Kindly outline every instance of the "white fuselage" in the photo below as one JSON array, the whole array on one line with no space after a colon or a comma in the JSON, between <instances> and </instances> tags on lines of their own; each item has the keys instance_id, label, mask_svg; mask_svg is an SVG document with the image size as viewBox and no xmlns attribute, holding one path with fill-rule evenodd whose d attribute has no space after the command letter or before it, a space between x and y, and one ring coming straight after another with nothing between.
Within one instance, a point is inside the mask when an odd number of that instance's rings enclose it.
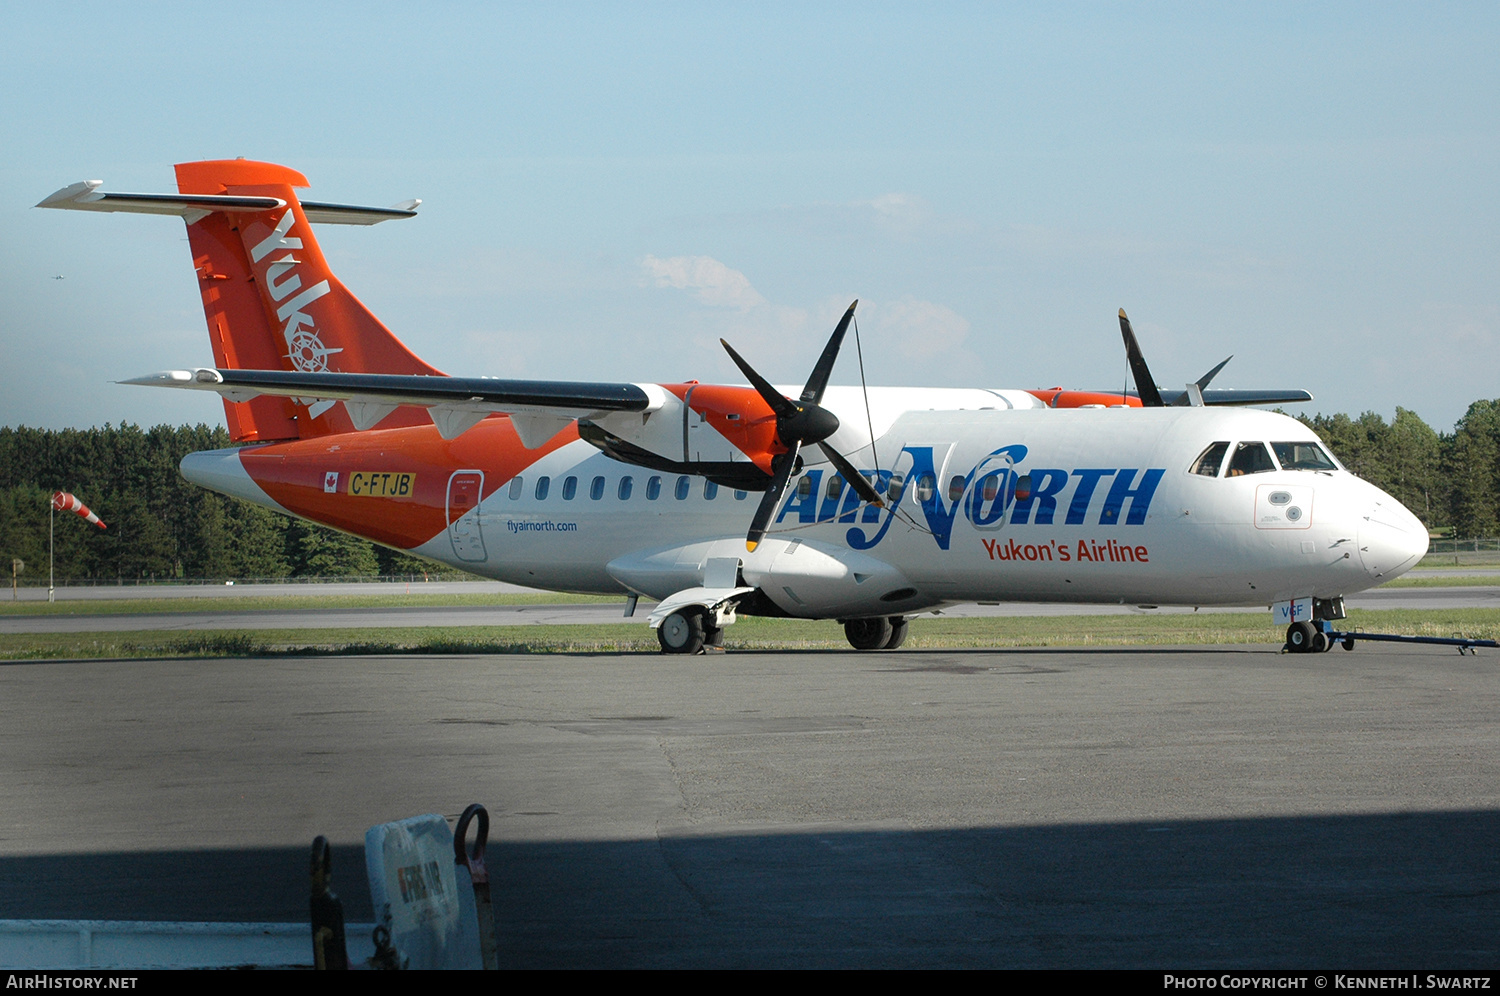
<instances>
[{"instance_id":1,"label":"white fuselage","mask_svg":"<svg viewBox=\"0 0 1500 996\"><path fill-rule=\"evenodd\" d=\"M1238 476L1194 474L1194 461L1213 443L1317 441L1310 429L1285 416L1252 409L1160 408L1136 409L909 411L892 420L874 447L848 451L857 468L879 476L882 492L893 473L903 485L887 510L860 504L848 486L828 488L832 467L810 463L788 491L762 547L746 553L743 535L758 497L618 462L577 441L536 460L513 484L498 489L470 514L415 551L486 576L543 588L589 592L635 591L657 599L702 583L710 558L739 557L744 584L756 587L789 615L819 617L902 612L968 601L1048 601L1199 605L1263 605L1300 596L1332 597L1374 586L1413 566L1428 547L1422 524L1390 496L1345 471L1270 470Z\"/></svg>"}]
</instances>

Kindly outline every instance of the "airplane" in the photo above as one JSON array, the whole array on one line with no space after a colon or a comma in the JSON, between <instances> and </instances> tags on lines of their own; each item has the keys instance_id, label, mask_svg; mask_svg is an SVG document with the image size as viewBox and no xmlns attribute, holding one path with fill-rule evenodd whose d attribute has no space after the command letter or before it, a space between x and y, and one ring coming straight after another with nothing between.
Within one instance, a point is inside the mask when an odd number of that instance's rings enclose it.
<instances>
[{"instance_id":1,"label":"airplane","mask_svg":"<svg viewBox=\"0 0 1500 996\"><path fill-rule=\"evenodd\" d=\"M1136 392L830 386L831 373L856 306L846 312L802 388L775 388L728 342L723 345L750 385L562 382L447 376L418 358L335 278L314 237L313 223L369 224L415 216L419 200L378 208L300 200L307 178L285 166L239 159L178 164L176 194L110 193L91 180L59 189L38 207L171 215L185 220L215 365L162 372L122 383L218 393L235 448L191 453L180 463L183 476L201 486L490 578L543 589L626 596L628 616L641 596L658 601L648 618L665 653L694 653L718 646L738 614L838 620L856 650L900 648L913 616L962 603L1007 601L1271 607L1293 651L1326 650L1346 594L1381 584L1411 568L1428 550L1427 530L1400 502L1342 468L1309 428L1282 414L1240 406L1312 399L1305 391L1224 391L1207 385L1223 364L1179 393L1158 389L1123 310L1119 316Z\"/></svg>"}]
</instances>

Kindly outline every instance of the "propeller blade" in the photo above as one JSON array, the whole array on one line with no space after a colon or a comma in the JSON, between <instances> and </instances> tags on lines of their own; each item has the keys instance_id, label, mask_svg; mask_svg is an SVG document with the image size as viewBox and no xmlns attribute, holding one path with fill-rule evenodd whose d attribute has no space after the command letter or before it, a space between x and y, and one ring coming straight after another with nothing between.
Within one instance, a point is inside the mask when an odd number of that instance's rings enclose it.
<instances>
[{"instance_id":1,"label":"propeller blade","mask_svg":"<svg viewBox=\"0 0 1500 996\"><path fill-rule=\"evenodd\" d=\"M772 463L773 477L770 485L763 495L751 521L746 540L747 552L753 552L765 536L772 516L779 504L790 477L797 464L797 459L801 444L794 444L790 450L774 458Z\"/></svg>"},{"instance_id":2,"label":"propeller blade","mask_svg":"<svg viewBox=\"0 0 1500 996\"><path fill-rule=\"evenodd\" d=\"M844 337L858 303L857 298L849 307L841 319L815 366L800 397L800 401L820 404Z\"/></svg>"},{"instance_id":3,"label":"propeller blade","mask_svg":"<svg viewBox=\"0 0 1500 996\"><path fill-rule=\"evenodd\" d=\"M721 343L735 363L760 395L772 409L779 419L794 416L801 411L800 407L780 393L742 358L727 341L721 339Z\"/></svg>"},{"instance_id":4,"label":"propeller blade","mask_svg":"<svg viewBox=\"0 0 1500 996\"><path fill-rule=\"evenodd\" d=\"M1133 331L1130 321L1122 307L1119 312L1119 321L1127 353L1128 361L1143 407L1164 407L1164 402L1148 368Z\"/></svg>"},{"instance_id":5,"label":"propeller blade","mask_svg":"<svg viewBox=\"0 0 1500 996\"><path fill-rule=\"evenodd\" d=\"M1214 367L1195 383L1187 385L1187 389L1171 403L1171 406L1179 407L1190 406L1204 406L1202 391L1233 357L1232 355Z\"/></svg>"},{"instance_id":6,"label":"propeller blade","mask_svg":"<svg viewBox=\"0 0 1500 996\"><path fill-rule=\"evenodd\" d=\"M849 483L864 501L879 507L884 507L884 500L863 475L858 472L840 453L824 442L819 442L819 447L834 466L845 481Z\"/></svg>"},{"instance_id":7,"label":"propeller blade","mask_svg":"<svg viewBox=\"0 0 1500 996\"><path fill-rule=\"evenodd\" d=\"M1196 383L1200 390L1206 388L1216 375L1226 366L1229 361L1233 359L1233 353L1214 367L1201 378Z\"/></svg>"}]
</instances>

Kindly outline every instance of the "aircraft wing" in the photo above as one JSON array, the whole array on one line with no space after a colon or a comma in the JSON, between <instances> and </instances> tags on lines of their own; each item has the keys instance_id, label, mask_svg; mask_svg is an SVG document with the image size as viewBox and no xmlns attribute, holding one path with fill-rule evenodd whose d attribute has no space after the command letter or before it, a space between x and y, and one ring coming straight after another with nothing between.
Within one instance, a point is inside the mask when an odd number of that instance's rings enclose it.
<instances>
[{"instance_id":1,"label":"aircraft wing","mask_svg":"<svg viewBox=\"0 0 1500 996\"><path fill-rule=\"evenodd\" d=\"M548 381L355 373L196 368L168 371L120 382L126 384L212 391L233 402L242 402L261 395L344 402L356 429L368 429L402 405L426 408L444 438L454 438L491 413L510 414L523 443L531 448L541 445L577 418L597 418L612 412L650 413L665 406L668 395L660 386L648 384Z\"/></svg>"},{"instance_id":2,"label":"aircraft wing","mask_svg":"<svg viewBox=\"0 0 1500 996\"><path fill-rule=\"evenodd\" d=\"M1243 406L1304 403L1314 400L1311 393L1301 389L1259 390L1229 389L1216 389L1206 388L1201 390L1203 404L1209 406ZM1160 390L1160 396L1165 406L1182 406L1191 404L1188 391L1178 391Z\"/></svg>"}]
</instances>

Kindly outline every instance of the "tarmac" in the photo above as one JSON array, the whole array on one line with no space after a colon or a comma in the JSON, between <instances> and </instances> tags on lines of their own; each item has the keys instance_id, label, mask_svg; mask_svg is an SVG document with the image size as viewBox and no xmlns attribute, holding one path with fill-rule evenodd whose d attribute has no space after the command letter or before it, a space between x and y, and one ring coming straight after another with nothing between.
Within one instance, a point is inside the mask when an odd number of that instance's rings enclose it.
<instances>
[{"instance_id":1,"label":"tarmac","mask_svg":"<svg viewBox=\"0 0 1500 996\"><path fill-rule=\"evenodd\" d=\"M497 582L442 582L429 585L380 584L212 586L136 586L57 589L63 603L124 598L195 598L213 601L211 610L196 604L191 611L158 613L0 616L0 634L28 633L446 627L597 624L644 625L653 603L641 602L632 618L623 617L624 599L610 603L583 603L402 606L236 611L232 604L237 597L283 595L394 595L409 592L440 598L453 593L476 594L543 593ZM1374 589L1348 596L1345 604L1354 609L1411 609L1500 608L1500 586ZM948 618L1192 613L1193 607L1144 607L1122 604L1051 603L967 604L941 610ZM1265 606L1238 608L1205 607L1209 612L1268 612ZM38 601L38 589L28 589L26 602Z\"/></svg>"},{"instance_id":2,"label":"tarmac","mask_svg":"<svg viewBox=\"0 0 1500 996\"><path fill-rule=\"evenodd\" d=\"M514 967L776 967L1493 968L1500 960L1500 685L1496 653L1362 644L1353 651L1291 656L1269 646L889 652L741 653L688 658L643 654L53 662L0 664L0 918L306 921L308 848L317 833L335 842L335 884L352 922L372 920L359 846L369 825L430 811L452 816L481 801L494 816L489 851L503 965Z\"/></svg>"}]
</instances>

